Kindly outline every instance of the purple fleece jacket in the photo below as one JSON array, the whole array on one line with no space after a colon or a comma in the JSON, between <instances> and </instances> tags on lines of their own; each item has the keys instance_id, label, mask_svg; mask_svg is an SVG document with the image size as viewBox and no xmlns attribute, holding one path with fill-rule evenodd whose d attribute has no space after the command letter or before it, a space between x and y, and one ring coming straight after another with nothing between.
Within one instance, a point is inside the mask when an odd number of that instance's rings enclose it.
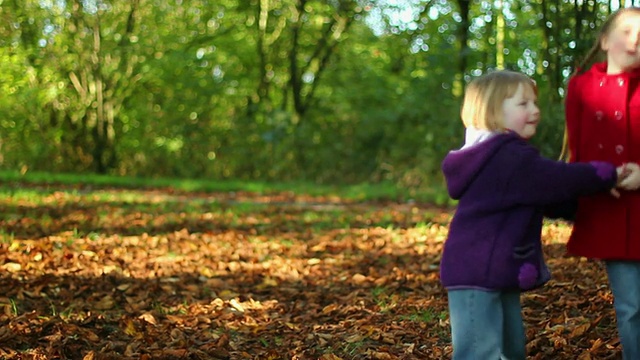
<instances>
[{"instance_id":1,"label":"purple fleece jacket","mask_svg":"<svg viewBox=\"0 0 640 360\"><path fill-rule=\"evenodd\" d=\"M611 164L602 162L580 163L566 163L543 158L536 149L512 131L492 136L477 144L450 152L443 160L442 167L450 196L459 201L444 247L440 268L441 283L448 289L473 288L491 290L530 289L538 287L549 280L550 276L543 257L541 242L541 232L545 207L573 199L580 196L609 190L615 186L617 179L616 168Z\"/></svg>"}]
</instances>

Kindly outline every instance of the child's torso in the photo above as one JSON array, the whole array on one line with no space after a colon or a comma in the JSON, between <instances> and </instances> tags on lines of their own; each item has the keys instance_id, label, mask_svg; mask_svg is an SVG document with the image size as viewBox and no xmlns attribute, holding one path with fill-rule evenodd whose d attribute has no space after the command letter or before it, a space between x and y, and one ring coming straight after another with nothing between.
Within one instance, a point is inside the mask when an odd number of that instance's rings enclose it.
<instances>
[{"instance_id":1,"label":"child's torso","mask_svg":"<svg viewBox=\"0 0 640 360\"><path fill-rule=\"evenodd\" d=\"M631 161L640 162L640 99L639 82L637 77L631 77L626 74L616 75L608 75L597 72L590 72L585 75L580 84L581 101L580 120L580 140L578 146L579 161L603 160L612 162L617 165Z\"/></svg>"}]
</instances>

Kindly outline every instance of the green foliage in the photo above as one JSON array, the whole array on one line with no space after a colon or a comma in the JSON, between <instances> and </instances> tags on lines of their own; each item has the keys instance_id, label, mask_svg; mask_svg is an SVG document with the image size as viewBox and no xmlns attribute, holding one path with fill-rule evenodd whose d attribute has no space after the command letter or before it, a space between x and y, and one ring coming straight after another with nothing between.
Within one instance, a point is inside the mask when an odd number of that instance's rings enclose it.
<instances>
[{"instance_id":1,"label":"green foliage","mask_svg":"<svg viewBox=\"0 0 640 360\"><path fill-rule=\"evenodd\" d=\"M543 2L502 1L502 9L492 2L471 2L468 29L464 28L458 2L446 1L364 2L353 0L285 0L281 2L210 0L164 2L157 0L59 2L29 0L0 2L0 18L6 26L0 27L0 92L0 166L6 170L93 173L134 178L235 179L241 181L300 182L311 184L336 184L389 183L416 196L443 188L439 162L449 149L459 147L464 137L458 111L464 82L497 66L498 45L504 45L505 66L526 72L538 82L544 120L534 141L545 155L555 157L559 154L563 128L562 89L576 62L594 42L595 30L610 11L608 1L549 3ZM499 13L504 14L504 28L499 27ZM460 43L464 33L468 36L467 47Z\"/></svg>"}]
</instances>

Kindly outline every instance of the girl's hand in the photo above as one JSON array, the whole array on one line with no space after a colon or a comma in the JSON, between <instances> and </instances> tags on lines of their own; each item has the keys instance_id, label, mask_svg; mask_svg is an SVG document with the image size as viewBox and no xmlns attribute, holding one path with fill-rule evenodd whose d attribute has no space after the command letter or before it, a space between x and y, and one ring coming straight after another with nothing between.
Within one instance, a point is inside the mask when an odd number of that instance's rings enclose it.
<instances>
[{"instance_id":1,"label":"girl's hand","mask_svg":"<svg viewBox=\"0 0 640 360\"><path fill-rule=\"evenodd\" d=\"M620 198L620 193L618 189L616 188L614 188L610 190L610 194L614 197L616 198Z\"/></svg>"},{"instance_id":2,"label":"girl's hand","mask_svg":"<svg viewBox=\"0 0 640 360\"><path fill-rule=\"evenodd\" d=\"M636 163L627 163L617 168L618 174L618 179L617 188L630 191L636 190L640 188L640 166Z\"/></svg>"}]
</instances>

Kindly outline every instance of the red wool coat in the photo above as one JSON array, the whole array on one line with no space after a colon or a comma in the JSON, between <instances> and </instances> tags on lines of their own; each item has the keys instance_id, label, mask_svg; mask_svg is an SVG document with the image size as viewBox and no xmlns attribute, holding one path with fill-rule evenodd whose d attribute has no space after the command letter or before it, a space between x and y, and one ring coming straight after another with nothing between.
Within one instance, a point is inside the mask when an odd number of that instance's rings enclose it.
<instances>
[{"instance_id":1,"label":"red wool coat","mask_svg":"<svg viewBox=\"0 0 640 360\"><path fill-rule=\"evenodd\" d=\"M614 75L606 75L606 63L598 63L585 72L570 78L566 100L566 118L571 161L586 161L597 160L608 161L618 165L628 162L636 162L640 164L640 69L633 72ZM568 245L569 254L601 259L640 260L640 190L631 192L622 192L621 198L617 199L607 193L581 198L579 204L573 229Z\"/></svg>"}]
</instances>

